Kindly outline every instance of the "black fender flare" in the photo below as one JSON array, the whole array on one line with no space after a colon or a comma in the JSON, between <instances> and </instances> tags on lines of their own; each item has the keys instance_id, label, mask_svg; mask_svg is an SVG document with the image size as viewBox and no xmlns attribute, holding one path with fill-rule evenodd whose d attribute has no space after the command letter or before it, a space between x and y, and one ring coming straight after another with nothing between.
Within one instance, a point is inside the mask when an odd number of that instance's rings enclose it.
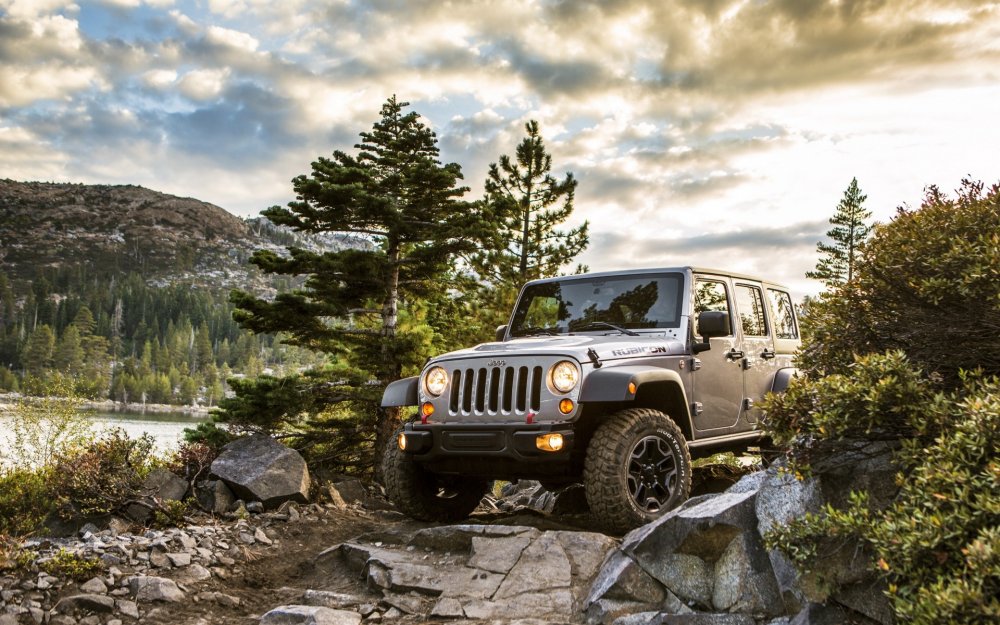
<instances>
[{"instance_id":1,"label":"black fender flare","mask_svg":"<svg viewBox=\"0 0 1000 625\"><path fill-rule=\"evenodd\" d=\"M381 407L391 407L414 406L418 405L418 384L419 376L414 376L394 381L387 386L383 394L381 402Z\"/></svg>"},{"instance_id":2,"label":"black fender flare","mask_svg":"<svg viewBox=\"0 0 1000 625\"><path fill-rule=\"evenodd\" d=\"M593 371L585 378L580 397L581 404L585 405L589 402L625 402L635 400L644 385L666 383L675 388L680 400L673 402L674 409L667 411L668 415L678 421L678 425L689 433L693 432L689 405L683 381L679 373L671 369L653 368L645 366L604 367ZM636 393L630 392L630 384L634 384Z\"/></svg>"},{"instance_id":3,"label":"black fender flare","mask_svg":"<svg viewBox=\"0 0 1000 625\"><path fill-rule=\"evenodd\" d=\"M785 391L793 378L797 377L799 370L794 367L789 367L778 370L773 377L771 388L771 392L778 393Z\"/></svg>"}]
</instances>

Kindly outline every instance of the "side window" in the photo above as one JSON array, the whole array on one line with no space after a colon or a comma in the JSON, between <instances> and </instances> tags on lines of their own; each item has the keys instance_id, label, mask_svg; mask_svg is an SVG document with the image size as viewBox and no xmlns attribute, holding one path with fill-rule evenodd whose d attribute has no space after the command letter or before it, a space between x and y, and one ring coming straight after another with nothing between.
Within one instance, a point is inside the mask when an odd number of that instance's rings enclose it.
<instances>
[{"instance_id":1,"label":"side window","mask_svg":"<svg viewBox=\"0 0 1000 625\"><path fill-rule=\"evenodd\" d=\"M775 334L777 339L798 339L799 337L795 319L793 305L790 295L786 292L768 289L768 295L772 306Z\"/></svg>"},{"instance_id":2,"label":"side window","mask_svg":"<svg viewBox=\"0 0 1000 625\"><path fill-rule=\"evenodd\" d=\"M720 311L729 313L732 320L732 316L728 302L726 286L724 283L715 281L699 280L695 282L695 297L694 308L695 318L694 322L695 326L694 331L696 336L700 336L699 328L697 326L697 317L698 313L706 311Z\"/></svg>"},{"instance_id":3,"label":"side window","mask_svg":"<svg viewBox=\"0 0 1000 625\"><path fill-rule=\"evenodd\" d=\"M759 288L745 285L736 285L736 304L742 329L745 336L756 337L762 337L768 334L765 316L763 294Z\"/></svg>"}]
</instances>

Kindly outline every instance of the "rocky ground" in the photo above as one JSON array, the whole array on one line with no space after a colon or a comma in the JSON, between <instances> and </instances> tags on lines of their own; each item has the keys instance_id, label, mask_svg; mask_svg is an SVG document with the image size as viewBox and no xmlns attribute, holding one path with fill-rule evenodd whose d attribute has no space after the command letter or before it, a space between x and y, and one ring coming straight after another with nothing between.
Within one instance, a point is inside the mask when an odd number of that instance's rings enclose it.
<instances>
[{"instance_id":1,"label":"rocky ground","mask_svg":"<svg viewBox=\"0 0 1000 625\"><path fill-rule=\"evenodd\" d=\"M500 586L503 557L519 560L511 550L494 553L494 548L505 543L531 542L553 529L571 549L580 547L574 536L590 536L606 549L617 542L603 535L576 531L589 522L587 514L565 514L552 517L519 504L501 502L509 511L487 504L462 527L444 528L412 521L391 510L382 510L376 498L348 503L336 493L330 501L310 504L287 504L273 512L228 515L229 519L200 516L182 528L144 530L115 521L108 529L82 528L78 537L59 539L31 539L24 546L34 557L31 574L0 575L0 623L51 623L55 625L114 625L134 622L201 625L257 622L280 606L302 606L297 611L320 611L311 621L277 613L264 618L265 623L317 622L330 623L378 622L389 618L396 623L453 621L454 612L429 620L424 616L427 598L411 593L404 575L421 575L422 583L463 589L462 598L474 584L485 597L489 586ZM82 582L43 572L44 565L62 550L103 561L104 571ZM458 580L446 567L466 568L463 551L481 538L492 542L488 555L477 555L489 578ZM398 568L377 585L377 566L356 566L365 553ZM549 492L538 496L522 490L509 499L551 507L555 499ZM576 555L587 559L585 575L589 581L603 557L604 551ZM399 570L407 556L426 569ZM543 541L532 550L549 553L552 548ZM503 597L520 595L520 591L507 585ZM439 611L446 612L450 602L440 601ZM427 574L432 568L446 573L436 576ZM339 620L329 620L331 613L340 613Z\"/></svg>"},{"instance_id":2,"label":"rocky ground","mask_svg":"<svg viewBox=\"0 0 1000 625\"><path fill-rule=\"evenodd\" d=\"M843 456L824 476L800 480L775 469L746 475L721 493L717 480L699 480L704 490L664 517L621 538L596 532L579 485L553 493L532 482L510 485L486 499L467 522L453 526L414 522L394 511L377 493L367 493L356 479L328 483L311 503L286 502L265 513L264 496L249 504L221 500L219 483L206 482L199 492L221 508L215 515L201 514L177 529L145 529L117 518L104 529L86 525L68 539L29 539L17 574L0 574L0 624L106 625L155 624L338 625L436 623L581 623L609 625L799 625L843 623L893 625L880 581L872 577L866 555L842 549L822 568L802 577L778 551L765 548L763 536L769 528L812 511L854 489L885 492L892 480L889 449L867 445ZM72 579L70 567L54 568L49 564L69 553L102 561L101 571ZM171 476L151 473L150 482L161 495L173 488ZM295 471L285 468L278 473L291 493L302 487ZM215 461L213 474L225 475L228 461ZM279 453L272 461L284 467L290 460Z\"/></svg>"}]
</instances>

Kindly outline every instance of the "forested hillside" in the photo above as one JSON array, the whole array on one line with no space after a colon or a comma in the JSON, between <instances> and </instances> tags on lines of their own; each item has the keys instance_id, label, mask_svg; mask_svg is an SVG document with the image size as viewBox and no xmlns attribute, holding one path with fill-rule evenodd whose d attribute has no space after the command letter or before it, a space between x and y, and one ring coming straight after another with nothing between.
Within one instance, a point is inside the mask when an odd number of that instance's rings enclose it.
<instances>
[{"instance_id":1,"label":"forested hillside","mask_svg":"<svg viewBox=\"0 0 1000 625\"><path fill-rule=\"evenodd\" d=\"M314 363L317 356L283 345L272 335L247 333L232 320L229 289L241 288L266 296L296 286L289 278L266 277L245 261L255 248L284 251L286 244L319 251L370 246L361 238L303 236L259 218L244 221L215 206L187 198L179 198L133 186L96 186L5 181L0 181L0 390L37 392L46 382L59 377L70 379L78 392L93 398L110 398L116 401L213 405L225 394L225 379L231 375L255 376L268 368L283 374Z\"/></svg>"}]
</instances>

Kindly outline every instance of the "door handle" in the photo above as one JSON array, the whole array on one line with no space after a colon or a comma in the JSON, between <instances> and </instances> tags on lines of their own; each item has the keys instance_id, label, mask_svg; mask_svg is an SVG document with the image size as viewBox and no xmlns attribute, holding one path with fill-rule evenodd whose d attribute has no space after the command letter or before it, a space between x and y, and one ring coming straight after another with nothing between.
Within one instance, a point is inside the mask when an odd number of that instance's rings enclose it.
<instances>
[{"instance_id":1,"label":"door handle","mask_svg":"<svg viewBox=\"0 0 1000 625\"><path fill-rule=\"evenodd\" d=\"M772 359L776 357L776 352L772 350L768 349L764 348L766 349L759 355L764 359Z\"/></svg>"},{"instance_id":2,"label":"door handle","mask_svg":"<svg viewBox=\"0 0 1000 625\"><path fill-rule=\"evenodd\" d=\"M733 349L725 354L726 358L732 360L738 360L744 358L745 355L743 351Z\"/></svg>"}]
</instances>

